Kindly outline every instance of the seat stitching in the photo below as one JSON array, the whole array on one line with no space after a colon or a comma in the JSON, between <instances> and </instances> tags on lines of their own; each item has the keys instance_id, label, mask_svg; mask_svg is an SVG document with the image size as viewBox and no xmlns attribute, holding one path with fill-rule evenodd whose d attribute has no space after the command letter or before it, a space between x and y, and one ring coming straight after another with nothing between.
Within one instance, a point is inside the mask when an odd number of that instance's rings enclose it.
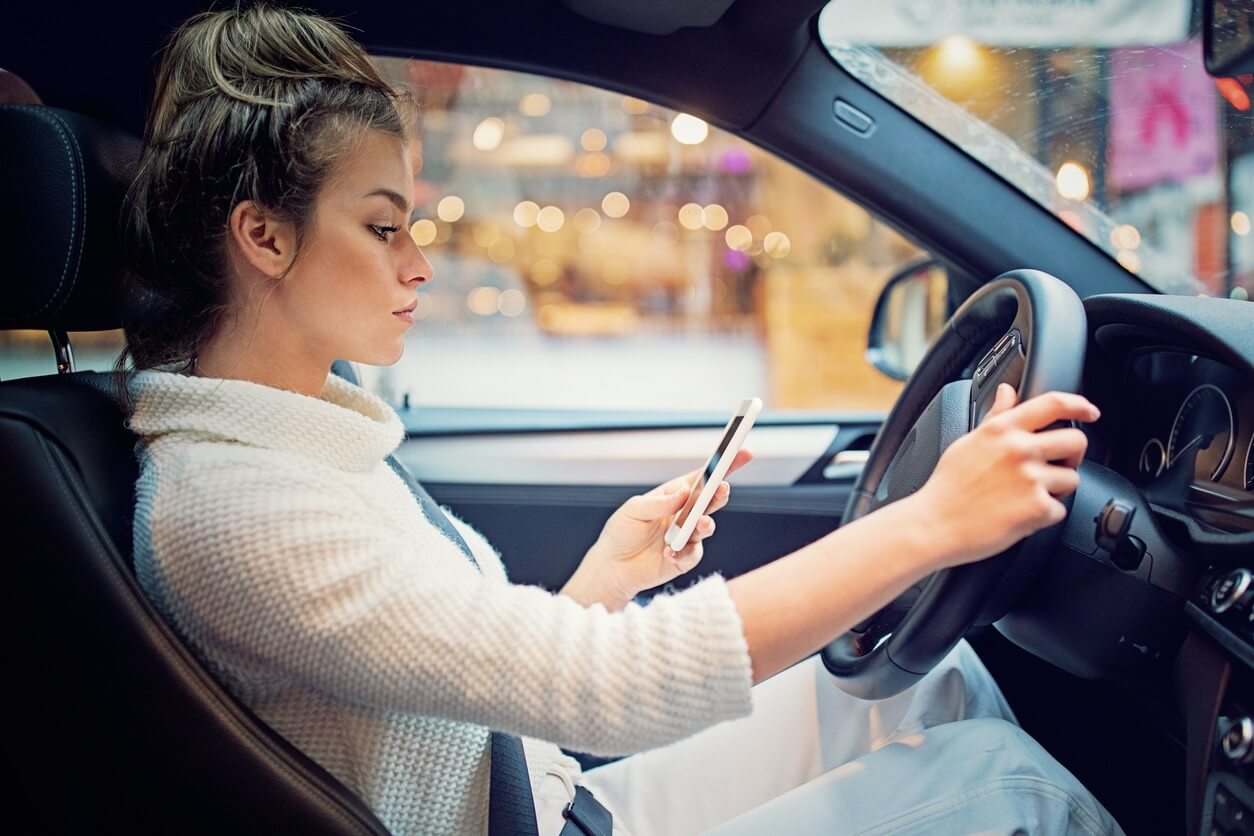
<instances>
[{"instance_id":1,"label":"seat stitching","mask_svg":"<svg viewBox=\"0 0 1254 836\"><path fill-rule=\"evenodd\" d=\"M76 201L75 208L78 218L80 233L77 237L77 249L73 271L69 273L70 287L53 313L59 312L72 296L80 273L82 255L86 236L88 192L87 185L87 174L80 145L76 136L64 119L54 112L46 114L63 126L70 145L78 161L78 171L82 174L81 204Z\"/></svg>"},{"instance_id":2,"label":"seat stitching","mask_svg":"<svg viewBox=\"0 0 1254 836\"><path fill-rule=\"evenodd\" d=\"M287 763L281 754L273 751L260 740L242 741L264 757L271 765L312 790L323 799L323 804L341 823L353 828L365 828L364 833L375 833L373 826L349 813L309 776L300 771L297 765ZM98 555L109 563L115 563L106 551L101 548L99 540L100 532L95 531L89 520L85 518L79 501L68 492L63 465L54 459L47 439L36 433L39 447L55 476L53 480L82 530L89 534L88 540ZM206 707L221 720L252 738L257 737L257 732L213 699ZM130 595L123 596L126 605L133 615L142 616L142 620L153 623L147 628L160 630L155 617ZM193 678L200 678L201 674L176 653L169 659ZM210 691L209 696L216 696Z\"/></svg>"},{"instance_id":3,"label":"seat stitching","mask_svg":"<svg viewBox=\"0 0 1254 836\"><path fill-rule=\"evenodd\" d=\"M74 223L78 213L78 201L77 178L73 170L74 158L70 152L70 146L63 125L51 119L40 109L31 109L26 111L45 122L51 124L56 130L66 152L67 159L70 164L71 172L70 183L73 208L71 216L70 241L73 246L75 228ZM61 277L56 288L53 293L40 308L32 313L6 317L0 317L0 322L17 321L29 316L38 316L44 313L58 296L65 282L70 265L72 252L67 253ZM9 105L2 108L8 110L15 110L16 106ZM81 238L80 240L80 255L81 253Z\"/></svg>"}]
</instances>

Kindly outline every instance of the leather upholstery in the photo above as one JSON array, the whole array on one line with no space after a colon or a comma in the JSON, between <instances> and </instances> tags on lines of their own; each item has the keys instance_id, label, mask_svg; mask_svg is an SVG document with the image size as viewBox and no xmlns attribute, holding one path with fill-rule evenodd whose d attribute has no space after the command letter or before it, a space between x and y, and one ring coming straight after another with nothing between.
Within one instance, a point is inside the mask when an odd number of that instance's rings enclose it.
<instances>
[{"instance_id":1,"label":"leather upholstery","mask_svg":"<svg viewBox=\"0 0 1254 836\"><path fill-rule=\"evenodd\" d=\"M0 105L0 176L0 233L3 237L3 282L0 286L0 329L108 330L120 327L127 310L123 300L120 218L123 198L135 171L140 147L139 140L98 120L55 108L33 105Z\"/></svg>"},{"instance_id":2,"label":"leather upholstery","mask_svg":"<svg viewBox=\"0 0 1254 836\"><path fill-rule=\"evenodd\" d=\"M0 520L10 561L8 637L17 662L8 675L9 734L4 748L18 778L9 790L43 832L158 832L383 834L388 832L366 806L330 775L274 733L220 687L156 613L140 591L130 564L130 527L136 466L120 406L106 393L112 381L106 374L89 372L0 383L0 458L6 465L0 478Z\"/></svg>"}]
</instances>

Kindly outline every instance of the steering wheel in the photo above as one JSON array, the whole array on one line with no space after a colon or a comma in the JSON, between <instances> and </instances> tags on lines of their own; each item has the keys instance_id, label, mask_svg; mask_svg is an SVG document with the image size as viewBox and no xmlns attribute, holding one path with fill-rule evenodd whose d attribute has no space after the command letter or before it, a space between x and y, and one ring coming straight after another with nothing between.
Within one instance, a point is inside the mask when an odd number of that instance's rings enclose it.
<instances>
[{"instance_id":1,"label":"steering wheel","mask_svg":"<svg viewBox=\"0 0 1254 836\"><path fill-rule=\"evenodd\" d=\"M1075 291L1058 279L1038 270L1018 270L1005 273L976 291L956 311L907 382L877 436L842 517L843 526L919 489L932 473L941 455L953 441L979 424L990 409L998 383L1007 382L1016 388L1021 401L1051 390L1078 392L1081 383L1087 334L1085 310ZM820 655L842 690L862 699L883 699L906 689L930 671L976 623L990 623L1003 616L1057 540L1062 524L1035 533L998 556L934 573L864 622L837 638Z\"/></svg>"}]
</instances>

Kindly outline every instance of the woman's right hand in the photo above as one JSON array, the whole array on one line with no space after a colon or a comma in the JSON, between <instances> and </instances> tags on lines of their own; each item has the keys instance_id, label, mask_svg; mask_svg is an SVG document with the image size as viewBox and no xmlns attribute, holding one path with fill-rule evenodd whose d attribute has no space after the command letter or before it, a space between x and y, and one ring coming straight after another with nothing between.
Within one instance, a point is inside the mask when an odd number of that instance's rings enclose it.
<instances>
[{"instance_id":1,"label":"woman's right hand","mask_svg":"<svg viewBox=\"0 0 1254 836\"><path fill-rule=\"evenodd\" d=\"M1087 437L1080 429L1071 427L1037 432L1057 422L1097 420L1100 411L1083 396L1053 391L1015 405L1016 393L1010 385L1000 384L991 411L977 428L957 440L945 451L928 481L910 498L938 538L940 569L996 555L1035 531L1062 521L1067 511L1059 499L1074 491L1079 483L1078 468L1087 448Z\"/></svg>"}]
</instances>

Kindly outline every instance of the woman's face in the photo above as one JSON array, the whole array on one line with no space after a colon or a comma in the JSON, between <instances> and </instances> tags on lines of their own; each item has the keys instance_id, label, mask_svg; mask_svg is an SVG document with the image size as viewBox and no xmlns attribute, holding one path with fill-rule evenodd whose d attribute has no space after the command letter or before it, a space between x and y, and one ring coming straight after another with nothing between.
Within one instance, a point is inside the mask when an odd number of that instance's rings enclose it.
<instances>
[{"instance_id":1,"label":"woman's face","mask_svg":"<svg viewBox=\"0 0 1254 836\"><path fill-rule=\"evenodd\" d=\"M412 167L403 141L389 134L370 130L321 189L295 264L265 304L279 306L282 317L310 351L314 346L319 354L374 365L390 365L400 359L411 322L395 313L414 306L417 286L432 277L432 268L407 231L413 190Z\"/></svg>"}]
</instances>

